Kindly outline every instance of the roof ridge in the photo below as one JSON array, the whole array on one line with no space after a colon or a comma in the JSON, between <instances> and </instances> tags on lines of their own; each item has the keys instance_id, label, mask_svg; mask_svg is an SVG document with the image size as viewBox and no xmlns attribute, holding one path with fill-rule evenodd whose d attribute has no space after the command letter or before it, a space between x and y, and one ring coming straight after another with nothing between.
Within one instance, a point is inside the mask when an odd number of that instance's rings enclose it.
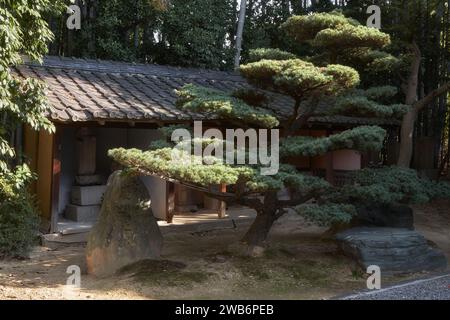
<instances>
[{"instance_id":1,"label":"roof ridge","mask_svg":"<svg viewBox=\"0 0 450 320\"><path fill-rule=\"evenodd\" d=\"M183 78L189 78L193 79L200 78L215 80L243 82L244 80L238 73L229 71L222 71L209 69L181 67L165 65L137 63L117 61L69 57L53 56L45 56L42 63L32 62L25 62L25 65L41 68L58 69L65 69L81 71L100 72L115 74L139 74L153 76L165 76Z\"/></svg>"}]
</instances>

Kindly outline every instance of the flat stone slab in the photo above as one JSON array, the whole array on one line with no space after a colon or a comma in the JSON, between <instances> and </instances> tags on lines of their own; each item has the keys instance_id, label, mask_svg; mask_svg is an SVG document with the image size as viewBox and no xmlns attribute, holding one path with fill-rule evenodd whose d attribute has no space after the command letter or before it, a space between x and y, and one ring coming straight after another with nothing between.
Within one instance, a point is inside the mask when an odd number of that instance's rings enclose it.
<instances>
[{"instance_id":1,"label":"flat stone slab","mask_svg":"<svg viewBox=\"0 0 450 320\"><path fill-rule=\"evenodd\" d=\"M428 241L421 235L415 231L406 229L392 228L376 228L363 227L359 228L353 228L337 234L336 238L340 247L346 255L356 260L359 265L365 269L371 265L376 265L380 267L382 274L407 273L442 270L447 268L447 261L445 256L440 250L429 245Z\"/></svg>"},{"instance_id":2,"label":"flat stone slab","mask_svg":"<svg viewBox=\"0 0 450 320\"><path fill-rule=\"evenodd\" d=\"M79 175L75 177L75 181L77 185L81 186L100 185L104 184L104 180L102 176L100 175Z\"/></svg>"}]
</instances>

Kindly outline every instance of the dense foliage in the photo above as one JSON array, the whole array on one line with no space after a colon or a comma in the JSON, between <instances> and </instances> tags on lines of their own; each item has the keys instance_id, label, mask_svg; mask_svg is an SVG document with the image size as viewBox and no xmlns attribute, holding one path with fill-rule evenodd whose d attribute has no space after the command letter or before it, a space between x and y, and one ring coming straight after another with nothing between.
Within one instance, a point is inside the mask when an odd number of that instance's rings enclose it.
<instances>
[{"instance_id":1,"label":"dense foliage","mask_svg":"<svg viewBox=\"0 0 450 320\"><path fill-rule=\"evenodd\" d=\"M57 40L52 46L52 52L65 55L126 61L141 61L157 63L219 69L225 69L230 67L233 53L230 44L236 12L231 0L88 0L76 2L83 8L82 29L69 31L65 27L65 22L64 18L57 19L53 18L52 23L58 36Z\"/></svg>"},{"instance_id":2,"label":"dense foliage","mask_svg":"<svg viewBox=\"0 0 450 320\"><path fill-rule=\"evenodd\" d=\"M347 223L357 214L357 208L369 205L374 207L386 204L400 203L401 204L423 204L437 198L450 198L450 184L443 182L438 182L419 178L416 171L411 169L396 167L386 167L382 168L370 168L352 173L353 184L337 188L317 199L316 203L300 205L296 208L297 212L311 222L326 226L335 223Z\"/></svg>"},{"instance_id":3,"label":"dense foliage","mask_svg":"<svg viewBox=\"0 0 450 320\"><path fill-rule=\"evenodd\" d=\"M16 77L10 72L10 68L22 62L22 54L28 55L32 59L39 60L46 53L48 41L52 40L52 35L43 16L49 10L59 11L62 7L58 1L40 0L31 1L21 0L8 1L1 0L0 13L0 109L0 250L0 256L8 255L21 256L26 254L33 242L37 231L37 215L33 200L27 190L28 185L33 176L28 167L23 161L23 155L19 152L22 141L16 141L16 133L25 124L34 129L52 131L54 126L44 115L48 107L44 94L44 85L33 79L24 79Z\"/></svg>"},{"instance_id":4,"label":"dense foliage","mask_svg":"<svg viewBox=\"0 0 450 320\"><path fill-rule=\"evenodd\" d=\"M20 166L13 172L4 173L0 174L0 258L5 256L22 257L26 256L32 245L36 243L38 226L39 221L34 200L32 196L27 191L28 184L33 177L31 173L26 166Z\"/></svg>"}]
</instances>

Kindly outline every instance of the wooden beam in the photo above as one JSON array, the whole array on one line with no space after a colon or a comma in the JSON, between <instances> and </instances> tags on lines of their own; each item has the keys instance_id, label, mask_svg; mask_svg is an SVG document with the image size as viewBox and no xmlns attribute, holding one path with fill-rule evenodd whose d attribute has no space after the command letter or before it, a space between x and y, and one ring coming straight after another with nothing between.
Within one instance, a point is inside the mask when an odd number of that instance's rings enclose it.
<instances>
[{"instance_id":1,"label":"wooden beam","mask_svg":"<svg viewBox=\"0 0 450 320\"><path fill-rule=\"evenodd\" d=\"M215 191L213 190L209 187L205 187L191 184L178 180L171 178L166 177L159 174L154 173L141 169L136 169L139 173L145 176L150 176L159 178L168 182L172 182L173 183L182 185L198 191L210 194L212 196L218 196L222 198L236 198L236 194L235 193L225 192ZM246 196L248 195L257 194L257 192L250 192L245 194Z\"/></svg>"}]
</instances>

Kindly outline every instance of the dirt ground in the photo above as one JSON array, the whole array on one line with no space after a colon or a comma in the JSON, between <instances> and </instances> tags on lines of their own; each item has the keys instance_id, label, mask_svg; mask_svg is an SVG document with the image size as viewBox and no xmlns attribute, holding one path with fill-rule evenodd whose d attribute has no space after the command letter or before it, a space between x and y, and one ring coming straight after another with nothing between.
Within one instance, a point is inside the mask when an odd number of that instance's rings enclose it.
<instances>
[{"instance_id":1,"label":"dirt ground","mask_svg":"<svg viewBox=\"0 0 450 320\"><path fill-rule=\"evenodd\" d=\"M125 268L112 277L100 279L84 274L84 245L59 246L55 249L36 247L29 260L19 260L0 261L0 299L325 299L364 288L366 280L363 273L351 261L340 254L334 242L322 236L324 229L308 226L297 215L288 215L279 220L271 233L267 250L264 256L259 258L246 258L241 254L243 247L237 243L246 229L224 230L193 234L189 233L166 235L162 261L145 261ZM417 230L439 246L450 260L450 201L440 201L427 206L419 206L415 208ZM68 275L65 270L71 265L78 265L82 268L81 289L75 289L65 286ZM405 280L405 277L383 278L384 283Z\"/></svg>"}]
</instances>

